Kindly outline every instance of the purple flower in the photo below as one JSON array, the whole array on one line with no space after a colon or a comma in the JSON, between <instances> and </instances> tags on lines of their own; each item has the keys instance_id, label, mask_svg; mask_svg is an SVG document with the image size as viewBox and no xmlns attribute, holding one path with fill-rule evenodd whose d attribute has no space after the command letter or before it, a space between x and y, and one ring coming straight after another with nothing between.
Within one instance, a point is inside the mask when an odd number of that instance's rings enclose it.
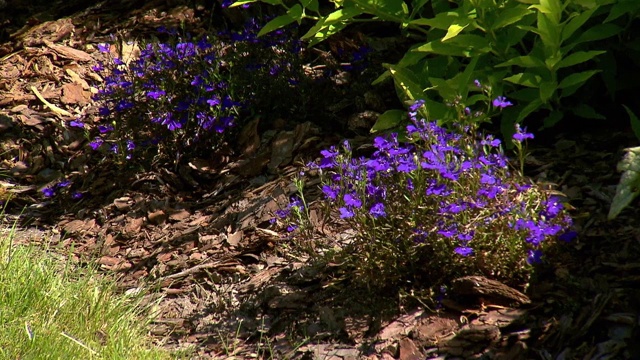
<instances>
[{"instance_id":1,"label":"purple flower","mask_svg":"<svg viewBox=\"0 0 640 360\"><path fill-rule=\"evenodd\" d=\"M163 96L167 95L166 94L166 92L162 90L159 90L155 91L151 91L147 92L147 97L149 97L155 100L157 100Z\"/></svg>"},{"instance_id":2,"label":"purple flower","mask_svg":"<svg viewBox=\"0 0 640 360\"><path fill-rule=\"evenodd\" d=\"M216 96L215 96L210 99L206 101L209 105L213 107L213 106L217 106L221 104L221 100Z\"/></svg>"},{"instance_id":3,"label":"purple flower","mask_svg":"<svg viewBox=\"0 0 640 360\"><path fill-rule=\"evenodd\" d=\"M482 86L479 80L477 79L474 80L474 85L479 88L483 87Z\"/></svg>"},{"instance_id":4,"label":"purple flower","mask_svg":"<svg viewBox=\"0 0 640 360\"><path fill-rule=\"evenodd\" d=\"M110 45L106 43L99 43L97 45L99 52L104 53L109 53L110 51Z\"/></svg>"},{"instance_id":5,"label":"purple flower","mask_svg":"<svg viewBox=\"0 0 640 360\"><path fill-rule=\"evenodd\" d=\"M466 257L472 255L473 255L474 252L472 248L464 246L465 247L458 247L453 251L456 253L461 256Z\"/></svg>"},{"instance_id":6,"label":"purple flower","mask_svg":"<svg viewBox=\"0 0 640 360\"><path fill-rule=\"evenodd\" d=\"M480 183L483 184L492 185L496 184L496 180L495 177L492 176L487 174L482 174L480 179Z\"/></svg>"},{"instance_id":7,"label":"purple flower","mask_svg":"<svg viewBox=\"0 0 640 360\"><path fill-rule=\"evenodd\" d=\"M340 218L344 219L353 217L354 215L353 211L350 210L344 207L340 207L342 208L339 208L340 214Z\"/></svg>"},{"instance_id":8,"label":"purple flower","mask_svg":"<svg viewBox=\"0 0 640 360\"><path fill-rule=\"evenodd\" d=\"M53 197L55 194L55 189L52 187L46 187L41 190L41 191L45 197Z\"/></svg>"},{"instance_id":9,"label":"purple flower","mask_svg":"<svg viewBox=\"0 0 640 360\"><path fill-rule=\"evenodd\" d=\"M425 103L425 100L421 99L420 99L416 101L409 107L409 112L413 112L411 113L417 112L417 110L421 108Z\"/></svg>"},{"instance_id":10,"label":"purple flower","mask_svg":"<svg viewBox=\"0 0 640 360\"><path fill-rule=\"evenodd\" d=\"M74 199L77 200L82 198L83 196L84 195L80 192L77 191L73 192L71 196L73 200Z\"/></svg>"},{"instance_id":11,"label":"purple flower","mask_svg":"<svg viewBox=\"0 0 640 360\"><path fill-rule=\"evenodd\" d=\"M516 133L513 135L513 139L519 142L521 142L527 139L533 139L534 137L535 136L531 133L526 133L527 128L522 129L519 124L515 124Z\"/></svg>"},{"instance_id":12,"label":"purple flower","mask_svg":"<svg viewBox=\"0 0 640 360\"><path fill-rule=\"evenodd\" d=\"M287 228L287 232L292 232L298 228L298 225L296 224L290 224Z\"/></svg>"},{"instance_id":13,"label":"purple flower","mask_svg":"<svg viewBox=\"0 0 640 360\"><path fill-rule=\"evenodd\" d=\"M504 108L514 105L509 101L508 101L506 97L502 96L499 96L495 99L494 99L492 103L494 107L499 108Z\"/></svg>"},{"instance_id":14,"label":"purple flower","mask_svg":"<svg viewBox=\"0 0 640 360\"><path fill-rule=\"evenodd\" d=\"M343 199L346 205L357 208L361 208L362 204L361 200L358 198L356 194L347 193L349 194L345 194Z\"/></svg>"},{"instance_id":15,"label":"purple flower","mask_svg":"<svg viewBox=\"0 0 640 360\"><path fill-rule=\"evenodd\" d=\"M324 185L322 188L323 193L325 194L326 198L333 200L335 200L337 197L338 193L337 189L335 189L332 187L328 185Z\"/></svg>"},{"instance_id":16,"label":"purple flower","mask_svg":"<svg viewBox=\"0 0 640 360\"><path fill-rule=\"evenodd\" d=\"M89 143L90 147L94 150L98 150L98 148L105 142L100 138L96 137L93 141Z\"/></svg>"},{"instance_id":17,"label":"purple flower","mask_svg":"<svg viewBox=\"0 0 640 360\"><path fill-rule=\"evenodd\" d=\"M98 129L101 134L107 133L114 130L114 127L110 125L100 125L99 124Z\"/></svg>"},{"instance_id":18,"label":"purple flower","mask_svg":"<svg viewBox=\"0 0 640 360\"><path fill-rule=\"evenodd\" d=\"M279 209L274 212L277 217L281 219L286 218L290 213L290 209L288 208L286 209Z\"/></svg>"},{"instance_id":19,"label":"purple flower","mask_svg":"<svg viewBox=\"0 0 640 360\"><path fill-rule=\"evenodd\" d=\"M73 121L70 121L69 125L72 127L84 128L84 126L85 126L83 122L75 120L71 120Z\"/></svg>"},{"instance_id":20,"label":"purple flower","mask_svg":"<svg viewBox=\"0 0 640 360\"><path fill-rule=\"evenodd\" d=\"M72 183L68 180L63 180L65 181L62 181L57 184L56 183L56 188L62 188L66 187Z\"/></svg>"},{"instance_id":21,"label":"purple flower","mask_svg":"<svg viewBox=\"0 0 640 360\"><path fill-rule=\"evenodd\" d=\"M386 215L384 204L380 203L377 203L371 207L370 212L370 213L374 218L385 217Z\"/></svg>"}]
</instances>

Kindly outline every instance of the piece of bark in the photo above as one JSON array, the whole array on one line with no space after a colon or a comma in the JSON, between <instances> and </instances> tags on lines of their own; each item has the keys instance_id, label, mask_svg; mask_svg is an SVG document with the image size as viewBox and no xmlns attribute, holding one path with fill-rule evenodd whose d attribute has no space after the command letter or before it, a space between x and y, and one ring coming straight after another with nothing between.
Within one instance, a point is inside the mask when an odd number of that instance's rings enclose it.
<instances>
[{"instance_id":1,"label":"piece of bark","mask_svg":"<svg viewBox=\"0 0 640 360\"><path fill-rule=\"evenodd\" d=\"M532 303L529 297L519 291L512 288L498 281L489 279L482 276L468 276L455 279L452 283L452 292L456 295L468 297L474 297L481 298L494 304L507 306L516 305L523 305Z\"/></svg>"}]
</instances>

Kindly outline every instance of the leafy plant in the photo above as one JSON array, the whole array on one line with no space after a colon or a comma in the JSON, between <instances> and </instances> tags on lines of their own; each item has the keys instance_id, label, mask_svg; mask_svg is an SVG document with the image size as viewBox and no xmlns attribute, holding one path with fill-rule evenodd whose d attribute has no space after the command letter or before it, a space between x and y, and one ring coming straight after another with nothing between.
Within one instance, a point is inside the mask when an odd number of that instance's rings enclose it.
<instances>
[{"instance_id":1,"label":"leafy plant","mask_svg":"<svg viewBox=\"0 0 640 360\"><path fill-rule=\"evenodd\" d=\"M359 278L371 285L385 286L420 280L435 286L446 283L456 276L479 273L511 282L526 279L532 264L540 261L549 239L557 236L568 241L575 234L568 229L572 223L559 200L526 183L518 171L510 170L506 158L501 151L501 141L490 136L479 137L474 126L460 126L456 132L447 131L436 123L421 119L418 111L426 103L420 100L409 108L410 124L406 127L407 141L400 141L397 133L376 137L373 143L375 151L370 158L354 157L349 143L345 141L341 148L333 147L323 151L321 161L310 167L319 170L326 204L333 214L355 230L353 242L343 253L356 270ZM286 210L275 214L293 231L302 212L300 200L291 206L297 211ZM517 126L513 140L521 150L522 143L534 136ZM501 98L494 106L509 107L508 100Z\"/></svg>"},{"instance_id":2,"label":"leafy plant","mask_svg":"<svg viewBox=\"0 0 640 360\"><path fill-rule=\"evenodd\" d=\"M585 66L592 60L606 52L606 46L592 46L595 42L618 35L624 28L613 22L625 14L632 14L639 9L634 1L514 0L498 1L488 0L415 0L411 1L373 0L332 1L337 9L327 14L320 11L317 0L301 0L293 5L282 0L261 0L266 3L286 7L287 14L274 19L260 31L264 34L290 23L309 19L316 22L302 38L313 45L340 31L352 23L364 21L380 21L395 22L415 43L397 64L385 64L386 70L376 82L391 77L396 85L400 98L408 103L421 99L426 99L430 119L445 119L451 117L450 109L443 105L444 100L459 97L462 102L472 105L481 99L467 98L470 79L481 79L497 93L509 92L511 98L516 99L516 106L503 113L502 123L503 134L511 136L515 122L519 123L536 111L544 109L548 112L544 125L549 127L561 120L568 109L580 117L603 118L587 103L563 105L562 100L571 96L600 70ZM240 0L233 5L247 4L257 0ZM384 118L397 117L397 113L388 113Z\"/></svg>"}]
</instances>

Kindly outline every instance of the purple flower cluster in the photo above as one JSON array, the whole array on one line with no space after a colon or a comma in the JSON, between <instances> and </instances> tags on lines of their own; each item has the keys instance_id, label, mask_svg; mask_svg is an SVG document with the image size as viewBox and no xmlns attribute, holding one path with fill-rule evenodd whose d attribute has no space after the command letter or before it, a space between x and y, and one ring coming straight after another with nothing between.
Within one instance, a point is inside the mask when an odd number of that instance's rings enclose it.
<instances>
[{"instance_id":1,"label":"purple flower cluster","mask_svg":"<svg viewBox=\"0 0 640 360\"><path fill-rule=\"evenodd\" d=\"M340 218L345 219L357 229L367 243L379 243L381 239L405 239L416 248L428 244L433 248L444 248L462 259L492 252L497 255L500 251L518 251L504 258L516 258L531 263L539 262L542 256L543 242L554 236L567 241L576 234L567 230L572 224L570 217L564 214L562 203L556 198L547 198L533 186L518 183L524 179L510 172L507 158L501 153L499 140L492 137L475 135L470 128L461 128L459 132L448 131L434 122L428 122L418 117L418 110L425 102L419 101L409 108L410 122L406 129L407 142L400 142L398 134L376 137L373 142L375 152L369 157L354 158L348 142L344 143L341 150L333 147L321 152L322 157L315 165L322 175L323 183L321 189L325 197L338 212ZM534 136L519 129L513 139L521 142ZM508 106L509 102L503 97L499 97L497 107Z\"/></svg>"},{"instance_id":2,"label":"purple flower cluster","mask_svg":"<svg viewBox=\"0 0 640 360\"><path fill-rule=\"evenodd\" d=\"M298 54L302 46L281 29L258 39L257 35L262 26L258 20L250 19L242 31L225 31L213 36L196 39L178 37L176 31L158 29L163 33L169 34L174 41L147 44L140 51L139 57L131 59L112 57L111 45L99 44L98 49L108 57L109 61L99 63L95 68L104 78L102 87L94 98L99 105L97 113L98 125L89 146L95 150L104 150L131 160L134 151L139 151L161 141L160 154L173 159L184 154L216 150L229 129L237 125L241 109L250 104L253 112L272 111L275 105L290 109L290 104L281 100L290 98L292 84L301 81L298 75L303 73ZM75 121L70 126L81 127L83 123ZM274 101L265 103L265 97Z\"/></svg>"},{"instance_id":3,"label":"purple flower cluster","mask_svg":"<svg viewBox=\"0 0 640 360\"><path fill-rule=\"evenodd\" d=\"M127 63L115 56L108 65L101 63L93 69L102 73L105 81L95 98L99 105L98 114L100 118L97 136L89 144L95 151L107 145L108 150L117 154L121 151L129 160L137 144L149 144L151 139L159 137L173 140L178 147L191 146L198 142L205 147L216 142L216 135L235 125L237 110L243 104L234 100L228 92L226 82L218 80L216 72L220 65L212 44L206 39L183 41L179 37L176 43L151 43L146 45L137 59L132 59ZM99 50L110 55L109 45L101 44ZM181 148L166 151L185 151Z\"/></svg>"},{"instance_id":4,"label":"purple flower cluster","mask_svg":"<svg viewBox=\"0 0 640 360\"><path fill-rule=\"evenodd\" d=\"M57 192L67 188L71 185L71 181L67 180L62 180L55 184L44 188L41 191L44 197L50 198L55 196ZM74 191L71 194L71 198L77 200L81 199L83 196L82 192Z\"/></svg>"}]
</instances>

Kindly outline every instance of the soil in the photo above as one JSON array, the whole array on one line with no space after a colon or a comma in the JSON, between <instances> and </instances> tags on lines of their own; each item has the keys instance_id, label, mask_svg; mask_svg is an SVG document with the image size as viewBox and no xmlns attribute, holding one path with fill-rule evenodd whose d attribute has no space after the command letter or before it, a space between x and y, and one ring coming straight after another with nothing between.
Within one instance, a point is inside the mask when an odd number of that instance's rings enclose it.
<instances>
[{"instance_id":1,"label":"soil","mask_svg":"<svg viewBox=\"0 0 640 360\"><path fill-rule=\"evenodd\" d=\"M180 0L151 2L127 0L94 3L81 0L25 5L17 1L0 1L0 126L2 173L0 197L12 196L5 209L5 228L17 221L16 240L26 243L52 243L81 264L96 264L107 274L116 276L123 293L151 285L150 301L160 298L158 317L149 330L159 346L182 351L185 358L202 359L487 359L640 359L640 231L636 225L639 212L633 205L612 222L606 218L619 176L615 169L624 149L637 143L629 131L594 128L542 134L532 145L526 171L538 183L568 199L580 238L568 244L560 244L529 284L518 284L517 289L480 277L459 280L466 292L448 296L438 310L420 304L420 295L407 292L375 292L353 285L338 262L316 261L295 248L300 246L282 230L269 225L274 211L285 205L295 190L291 179L321 150L347 137L356 145L369 142L368 129L377 114L391 107L395 94L387 89L369 89L360 96L344 91L346 102L325 114L334 120L331 126L311 121L274 120L262 125L257 117L241 130L236 150L215 158L193 159L184 166L164 167L144 172L122 172L107 163L95 168L87 169L86 141L60 124L92 112L91 88L99 81L92 69L100 55L95 44L151 35L158 26L184 27L196 35L206 32L212 25L239 26L248 15L241 9L222 10L218 3ZM86 195L82 200L44 198L40 190L70 172L84 181L74 187ZM403 41L386 34L364 34L355 31L326 43L326 55L343 43L362 41L365 37L401 54ZM330 226L316 233L324 247L338 247L349 241L349 230ZM354 77L349 84L336 75L334 89L369 87L366 81ZM496 292L517 301L491 301L491 291ZM308 188L312 189L318 180L307 174ZM315 214L317 229L327 225ZM472 288L490 283L489 288Z\"/></svg>"}]
</instances>

